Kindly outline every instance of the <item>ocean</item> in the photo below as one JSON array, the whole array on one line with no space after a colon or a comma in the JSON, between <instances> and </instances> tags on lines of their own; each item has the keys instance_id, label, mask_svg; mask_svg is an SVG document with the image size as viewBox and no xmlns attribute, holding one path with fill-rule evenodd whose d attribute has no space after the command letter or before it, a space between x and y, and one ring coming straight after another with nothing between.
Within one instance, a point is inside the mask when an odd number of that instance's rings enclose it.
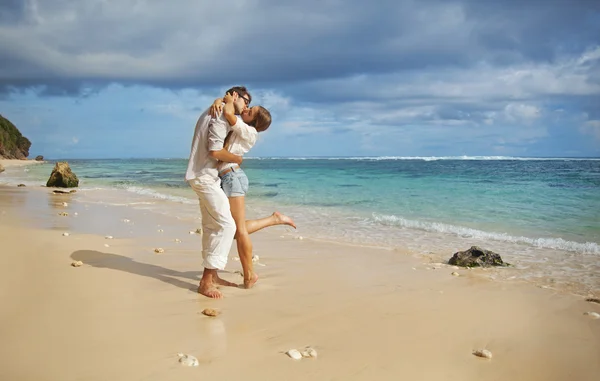
<instances>
[{"instance_id":1,"label":"ocean","mask_svg":"<svg viewBox=\"0 0 600 381\"><path fill-rule=\"evenodd\" d=\"M490 278L531 282L538 285L583 294L600 291L600 158L438 157L344 157L339 158L246 158L242 165L250 180L250 190L246 199L248 215L253 218L269 214L276 210L293 217L298 227L294 234L299 237L408 250L430 262L445 262L455 252L475 245L495 251L515 266L511 270L501 269L490 271ZM197 219L200 215L194 193L184 180L187 159L115 159L111 160L66 160L81 181L78 193L84 202L94 202L94 195L101 191L104 202L151 210L157 213L175 214L181 218ZM45 185L55 161L38 165L8 168L0 177L0 184L36 186Z\"/></svg>"}]
</instances>

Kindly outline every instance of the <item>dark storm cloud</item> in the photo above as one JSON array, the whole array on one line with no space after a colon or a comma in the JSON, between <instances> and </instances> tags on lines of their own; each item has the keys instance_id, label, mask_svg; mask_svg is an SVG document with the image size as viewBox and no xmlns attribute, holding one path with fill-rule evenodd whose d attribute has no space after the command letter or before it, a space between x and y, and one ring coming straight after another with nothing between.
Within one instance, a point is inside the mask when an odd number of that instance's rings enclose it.
<instances>
[{"instance_id":1,"label":"dark storm cloud","mask_svg":"<svg viewBox=\"0 0 600 381\"><path fill-rule=\"evenodd\" d=\"M470 68L482 61L500 68L525 62L552 62L563 53L579 54L600 41L599 2L482 1L381 1L368 5L362 1L306 1L289 4L271 0L248 2L224 1L210 4L188 1L141 1L125 0L119 3L90 0L3 1L1 7L0 41L5 48L0 53L2 68L0 88L48 85L53 93L71 94L73 90L90 83L148 84L167 88L214 87L237 83L246 83L258 87L286 87L292 95L298 84L352 76L433 71L449 68Z\"/></svg>"}]
</instances>

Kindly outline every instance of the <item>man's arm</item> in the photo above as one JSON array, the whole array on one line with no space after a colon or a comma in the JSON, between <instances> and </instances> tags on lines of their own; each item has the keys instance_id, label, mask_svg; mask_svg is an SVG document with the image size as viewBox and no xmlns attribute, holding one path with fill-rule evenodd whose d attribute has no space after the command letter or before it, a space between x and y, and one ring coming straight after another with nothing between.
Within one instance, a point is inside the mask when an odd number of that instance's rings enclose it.
<instances>
[{"instance_id":1,"label":"man's arm","mask_svg":"<svg viewBox=\"0 0 600 381\"><path fill-rule=\"evenodd\" d=\"M231 153L224 148L224 143L228 130L225 120L222 118L211 119L208 134L208 143L209 155L210 157L220 161L239 164L242 162L242 157Z\"/></svg>"},{"instance_id":2,"label":"man's arm","mask_svg":"<svg viewBox=\"0 0 600 381\"><path fill-rule=\"evenodd\" d=\"M222 162L235 163L239 165L241 165L243 158L244 157L233 154L226 149L224 147L223 149L216 151L210 151L209 155L213 158Z\"/></svg>"}]
</instances>

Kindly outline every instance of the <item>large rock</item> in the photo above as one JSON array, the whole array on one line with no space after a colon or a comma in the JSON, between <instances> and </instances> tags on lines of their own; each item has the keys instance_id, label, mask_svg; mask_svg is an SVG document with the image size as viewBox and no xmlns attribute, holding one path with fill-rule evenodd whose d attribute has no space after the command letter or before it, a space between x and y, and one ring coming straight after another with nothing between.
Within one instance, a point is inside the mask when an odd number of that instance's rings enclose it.
<instances>
[{"instance_id":1,"label":"large rock","mask_svg":"<svg viewBox=\"0 0 600 381\"><path fill-rule=\"evenodd\" d=\"M468 267L479 267L502 266L508 266L509 264L504 262L499 254L493 252L488 250L482 249L476 246L472 246L469 250L456 252L448 262L449 264L457 266Z\"/></svg>"},{"instance_id":2,"label":"large rock","mask_svg":"<svg viewBox=\"0 0 600 381\"><path fill-rule=\"evenodd\" d=\"M29 154L29 149L31 146L31 142L21 134L19 130L7 119L0 115L0 158L11 159L26 159Z\"/></svg>"},{"instance_id":3,"label":"large rock","mask_svg":"<svg viewBox=\"0 0 600 381\"><path fill-rule=\"evenodd\" d=\"M35 157L35 160L38 161L43 161L44 159L42 155L39 155Z\"/></svg>"},{"instance_id":4,"label":"large rock","mask_svg":"<svg viewBox=\"0 0 600 381\"><path fill-rule=\"evenodd\" d=\"M57 162L54 168L46 185L48 187L61 187L65 188L74 187L78 187L79 180L75 174L71 170L67 162Z\"/></svg>"}]
</instances>

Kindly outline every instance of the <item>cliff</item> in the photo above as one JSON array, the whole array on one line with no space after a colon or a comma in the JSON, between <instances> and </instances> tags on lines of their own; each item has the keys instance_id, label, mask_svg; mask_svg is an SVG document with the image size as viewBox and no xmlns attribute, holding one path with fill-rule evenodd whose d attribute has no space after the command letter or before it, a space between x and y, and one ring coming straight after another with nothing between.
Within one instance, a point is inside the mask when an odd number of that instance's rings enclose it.
<instances>
[{"instance_id":1,"label":"cliff","mask_svg":"<svg viewBox=\"0 0 600 381\"><path fill-rule=\"evenodd\" d=\"M29 154L29 150L31 143L27 138L23 136L17 128L8 120L1 115L0 116L0 158L9 159L26 159Z\"/></svg>"}]
</instances>

